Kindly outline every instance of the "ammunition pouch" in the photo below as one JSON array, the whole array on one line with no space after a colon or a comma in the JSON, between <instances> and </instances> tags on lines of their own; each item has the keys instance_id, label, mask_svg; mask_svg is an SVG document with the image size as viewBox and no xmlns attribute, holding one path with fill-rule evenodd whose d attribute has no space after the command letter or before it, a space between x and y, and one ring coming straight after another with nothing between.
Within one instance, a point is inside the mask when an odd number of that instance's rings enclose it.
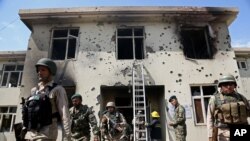
<instances>
[{"instance_id":1,"label":"ammunition pouch","mask_svg":"<svg viewBox=\"0 0 250 141\"><path fill-rule=\"evenodd\" d=\"M222 123L231 124L242 124L247 123L247 111L246 106L244 102L240 101L241 102L234 102L223 104L221 105L220 109L221 113L220 111L217 115L217 118L221 120Z\"/></svg>"}]
</instances>

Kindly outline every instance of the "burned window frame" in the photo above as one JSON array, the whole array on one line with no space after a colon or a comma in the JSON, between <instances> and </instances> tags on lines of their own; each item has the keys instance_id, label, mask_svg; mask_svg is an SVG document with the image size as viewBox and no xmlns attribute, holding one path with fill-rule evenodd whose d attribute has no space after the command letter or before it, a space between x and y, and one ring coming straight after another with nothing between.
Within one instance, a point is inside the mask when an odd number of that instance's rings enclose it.
<instances>
[{"instance_id":1,"label":"burned window frame","mask_svg":"<svg viewBox=\"0 0 250 141\"><path fill-rule=\"evenodd\" d=\"M0 132L13 132L14 130L14 125L16 118L17 106L0 106L0 109L4 109L5 107L6 111L4 111L0 110ZM9 129L5 129L6 127L5 128L2 126L6 126L10 128ZM9 118L11 118L10 120L11 121L6 121L6 119L9 120ZM15 111L12 111L13 110ZM5 122L5 125L4 123Z\"/></svg>"},{"instance_id":2,"label":"burned window frame","mask_svg":"<svg viewBox=\"0 0 250 141\"><path fill-rule=\"evenodd\" d=\"M129 26L127 27L117 27L116 32L116 58L119 60L140 60L145 59L145 30L144 26ZM122 50L128 50L126 49L120 49L123 47L119 46L119 41L123 39L131 39L132 41L132 53L130 53L130 56L122 55L124 54L120 53L121 51ZM132 30L132 35L124 36L120 36L119 34L119 30ZM135 32L137 29L142 30L142 34L137 36L136 37ZM138 40L141 45L142 43L141 47L142 48L136 47L136 43L138 43ZM139 49L139 53L137 53L138 51ZM139 54L141 55L138 55Z\"/></svg>"},{"instance_id":3,"label":"burned window frame","mask_svg":"<svg viewBox=\"0 0 250 141\"><path fill-rule=\"evenodd\" d=\"M217 85L215 84L197 84L195 85L190 85L190 92L192 103L194 119L195 125L206 125L207 123L207 109L208 105L207 107L210 98L217 90ZM204 87L213 87L215 88L214 93L206 94L204 94ZM195 95L192 90L192 86L194 89L194 87L198 87L199 89L199 93L196 93L200 95ZM200 100L200 106L196 106L195 100ZM202 108L200 109L202 113L203 114L198 113L196 108ZM203 122L199 122L198 119L199 118L203 118ZM207 101L204 100L207 99ZM199 117L196 116L201 116Z\"/></svg>"},{"instance_id":4,"label":"burned window frame","mask_svg":"<svg viewBox=\"0 0 250 141\"><path fill-rule=\"evenodd\" d=\"M62 28L56 28L52 29L51 39L50 58L54 60L65 60L76 59L76 55L78 48L77 48L79 45L79 38L80 28L78 27L64 27ZM59 35L56 35L55 33L56 31L60 32L67 32L65 37L62 34L62 37L55 37ZM62 51L56 54L55 51L56 50L58 50L58 48L64 48L66 49L59 49ZM77 35L73 35L72 32L73 30L77 30ZM58 41L57 45L53 44L56 42L54 41ZM62 47L60 47L60 43L61 44L65 45ZM75 45L72 46L73 43L71 41L73 40ZM64 43L61 42L65 41L64 42ZM75 42L74 40L75 38ZM58 46L59 44L59 47Z\"/></svg>"},{"instance_id":5,"label":"burned window frame","mask_svg":"<svg viewBox=\"0 0 250 141\"><path fill-rule=\"evenodd\" d=\"M185 25L181 25L179 31L180 29L181 43L182 43L184 56L187 58L196 59L213 59L215 54L217 50L215 47L215 37L211 36L212 32L210 26L203 26ZM204 36L195 36L196 34L200 34L202 35L203 32ZM201 46L197 46L199 42ZM191 42L194 44L190 46L191 43L189 43Z\"/></svg>"},{"instance_id":6,"label":"burned window frame","mask_svg":"<svg viewBox=\"0 0 250 141\"><path fill-rule=\"evenodd\" d=\"M17 87L21 85L21 83L23 72L24 65L22 64L4 64L3 67L3 71L1 77L1 82L0 80L1 84L0 87L4 87L11 88L9 87ZM18 76L17 81L17 82L16 86L15 85L13 86L11 84L11 79L15 79L11 77L14 75L15 72ZM15 67L11 70L8 70L8 67ZM21 66L21 70L20 68Z\"/></svg>"}]
</instances>

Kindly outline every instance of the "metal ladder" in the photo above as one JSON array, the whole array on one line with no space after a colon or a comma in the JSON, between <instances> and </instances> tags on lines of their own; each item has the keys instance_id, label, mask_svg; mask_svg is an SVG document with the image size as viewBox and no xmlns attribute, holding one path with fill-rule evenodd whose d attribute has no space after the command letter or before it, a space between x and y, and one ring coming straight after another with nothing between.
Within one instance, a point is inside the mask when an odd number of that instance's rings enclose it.
<instances>
[{"instance_id":1,"label":"metal ladder","mask_svg":"<svg viewBox=\"0 0 250 141\"><path fill-rule=\"evenodd\" d=\"M144 72L144 68L142 63L138 63L136 61L133 65L132 72L133 94L133 109L134 121L133 125L134 133L134 141L148 141L148 131L146 127L145 129L144 123L147 122L146 102L145 93ZM142 113L138 114L140 110L140 112Z\"/></svg>"}]
</instances>

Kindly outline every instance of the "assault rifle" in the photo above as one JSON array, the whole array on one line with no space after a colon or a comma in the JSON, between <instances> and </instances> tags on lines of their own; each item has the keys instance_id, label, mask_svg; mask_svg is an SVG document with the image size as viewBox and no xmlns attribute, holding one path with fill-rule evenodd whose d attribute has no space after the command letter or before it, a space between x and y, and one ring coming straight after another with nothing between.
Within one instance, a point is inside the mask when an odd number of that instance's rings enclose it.
<instances>
[{"instance_id":1,"label":"assault rifle","mask_svg":"<svg viewBox=\"0 0 250 141\"><path fill-rule=\"evenodd\" d=\"M118 132L122 132L122 130L123 130L120 124L115 122L111 119L105 115L102 115L106 118L107 118L109 125L111 134L113 134L113 135L117 133L118 130Z\"/></svg>"}]
</instances>

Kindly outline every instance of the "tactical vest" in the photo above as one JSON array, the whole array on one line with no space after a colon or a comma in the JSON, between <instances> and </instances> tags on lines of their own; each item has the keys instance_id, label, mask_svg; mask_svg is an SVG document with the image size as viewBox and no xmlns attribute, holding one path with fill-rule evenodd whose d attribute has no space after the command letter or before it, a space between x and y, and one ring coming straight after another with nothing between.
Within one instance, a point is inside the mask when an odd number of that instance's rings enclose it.
<instances>
[{"instance_id":1,"label":"tactical vest","mask_svg":"<svg viewBox=\"0 0 250 141\"><path fill-rule=\"evenodd\" d=\"M58 113L52 115L52 107L49 96L48 96L51 90L56 87L57 84L55 83L54 82L52 87L49 86L49 92L46 94L37 94L37 89L34 94L27 98L27 100L24 104L22 108L22 116L24 126L28 129L26 130L31 130L31 129L39 131L42 127L52 124L52 118L57 116Z\"/></svg>"},{"instance_id":2,"label":"tactical vest","mask_svg":"<svg viewBox=\"0 0 250 141\"><path fill-rule=\"evenodd\" d=\"M223 94L219 93L215 95L216 103L216 109L214 114L215 116L219 121L220 122L226 124L243 124L247 123L247 109L246 104L245 104L241 95L237 93L236 92L235 97L231 97L226 99L224 98Z\"/></svg>"}]
</instances>

